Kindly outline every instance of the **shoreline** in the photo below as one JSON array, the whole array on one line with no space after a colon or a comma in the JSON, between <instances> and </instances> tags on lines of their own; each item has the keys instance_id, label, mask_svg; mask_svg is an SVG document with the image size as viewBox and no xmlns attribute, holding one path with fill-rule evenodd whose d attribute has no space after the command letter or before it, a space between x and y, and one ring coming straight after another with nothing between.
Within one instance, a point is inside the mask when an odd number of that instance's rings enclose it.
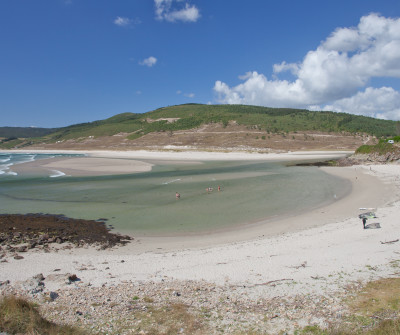
<instances>
[{"instance_id":1,"label":"shoreline","mask_svg":"<svg viewBox=\"0 0 400 335\"><path fill-rule=\"evenodd\" d=\"M378 208L392 201L393 185L387 185L377 178L365 173L362 167L351 168L337 167L323 167L325 172L350 181L353 187L350 193L334 202L298 212L246 223L232 227L212 231L181 235L149 235L139 235L133 236L137 242L126 246L126 252L138 254L145 252L170 252L188 249L194 250L249 241L261 240L308 230L309 229L321 227L328 224L345 220L351 217L358 217L362 212L359 208ZM129 234L125 231L121 231L122 234ZM115 253L120 252L116 249Z\"/></svg>"}]
</instances>

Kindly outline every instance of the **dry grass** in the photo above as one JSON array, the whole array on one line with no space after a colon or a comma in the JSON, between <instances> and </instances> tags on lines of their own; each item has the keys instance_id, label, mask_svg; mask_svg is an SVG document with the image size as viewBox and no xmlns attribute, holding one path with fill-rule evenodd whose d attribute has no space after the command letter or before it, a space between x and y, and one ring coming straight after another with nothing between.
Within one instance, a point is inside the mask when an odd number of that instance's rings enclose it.
<instances>
[{"instance_id":1,"label":"dry grass","mask_svg":"<svg viewBox=\"0 0 400 335\"><path fill-rule=\"evenodd\" d=\"M10 297L4 297L0 302L0 331L12 334L23 334L34 335L38 334L49 335L75 335L84 334L83 332L73 327L57 325L42 318L36 306L32 303L20 298Z\"/></svg>"},{"instance_id":2,"label":"dry grass","mask_svg":"<svg viewBox=\"0 0 400 335\"><path fill-rule=\"evenodd\" d=\"M400 278L388 278L371 282L366 285L362 291L354 300L349 303L352 311L363 316L374 316L381 319L389 317L391 316L382 314L398 315L400 311Z\"/></svg>"},{"instance_id":3,"label":"dry grass","mask_svg":"<svg viewBox=\"0 0 400 335\"><path fill-rule=\"evenodd\" d=\"M189 311L189 306L182 304L171 304L159 308L149 306L146 311L135 313L135 319L141 319L140 326L133 330L135 334L141 331L148 335L161 335L184 334L192 334L194 335L207 334L206 328L198 316Z\"/></svg>"},{"instance_id":4,"label":"dry grass","mask_svg":"<svg viewBox=\"0 0 400 335\"><path fill-rule=\"evenodd\" d=\"M338 326L326 329L322 329L318 327L310 326L312 327L306 327L297 333L299 335L400 335L400 320L385 320L378 323L371 328L362 327L353 325L348 325L342 324Z\"/></svg>"},{"instance_id":5,"label":"dry grass","mask_svg":"<svg viewBox=\"0 0 400 335\"><path fill-rule=\"evenodd\" d=\"M348 301L349 308L352 314L339 324L333 325L329 328L325 330L315 326L306 327L298 334L305 335L351 335L355 334L376 335L400 335L400 278L387 278L368 283L355 297Z\"/></svg>"}]
</instances>

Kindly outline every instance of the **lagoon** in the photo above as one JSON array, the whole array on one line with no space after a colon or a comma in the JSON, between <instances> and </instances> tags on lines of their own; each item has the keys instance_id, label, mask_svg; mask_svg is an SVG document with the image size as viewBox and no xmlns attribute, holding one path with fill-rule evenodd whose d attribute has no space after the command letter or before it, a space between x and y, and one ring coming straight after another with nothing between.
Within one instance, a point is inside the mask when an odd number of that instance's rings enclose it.
<instances>
[{"instance_id":1,"label":"lagoon","mask_svg":"<svg viewBox=\"0 0 400 335\"><path fill-rule=\"evenodd\" d=\"M88 219L107 219L107 224L112 225L116 231L141 236L151 236L186 235L218 231L275 219L283 215L291 215L319 207L338 200L350 192L351 186L349 181L328 174L316 167L307 167L287 166L289 162L251 161L208 161L184 162L144 160L154 165L151 171L133 174L103 176L79 177L65 176L61 174L57 177L21 174L17 175L7 174L0 175L0 213L39 213L62 214L70 217ZM180 199L176 199L175 192L180 192ZM47 158L43 154L40 159Z\"/></svg>"}]
</instances>

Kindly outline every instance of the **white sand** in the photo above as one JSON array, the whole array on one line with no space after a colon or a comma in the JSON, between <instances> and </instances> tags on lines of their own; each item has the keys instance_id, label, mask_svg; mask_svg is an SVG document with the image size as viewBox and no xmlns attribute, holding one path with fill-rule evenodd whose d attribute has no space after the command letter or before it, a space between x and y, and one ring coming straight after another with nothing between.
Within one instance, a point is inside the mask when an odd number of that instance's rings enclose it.
<instances>
[{"instance_id":1,"label":"white sand","mask_svg":"<svg viewBox=\"0 0 400 335\"><path fill-rule=\"evenodd\" d=\"M153 165L149 163L138 160L114 157L110 158L90 157L76 157L74 158L58 158L42 159L31 162L15 165L10 167L10 170L18 174L34 173L35 174L44 174L56 176L83 176L108 175L121 174L129 174L150 171Z\"/></svg>"},{"instance_id":2,"label":"white sand","mask_svg":"<svg viewBox=\"0 0 400 335\"><path fill-rule=\"evenodd\" d=\"M399 259L400 243L384 244L380 243L400 239L400 165L376 165L341 168L326 168L327 171L345 176L353 182L353 191L349 196L327 207L304 213L293 218L284 218L273 225L261 224L232 231L208 236L183 238L142 238L125 247L104 251L97 251L91 248L47 253L28 252L21 261L10 258L8 263L0 263L0 281L7 280L13 281L26 279L38 273L49 275L56 269L61 269L60 273L76 273L84 283L113 285L123 281L198 280L204 280L220 284L254 286L252 293L272 296L296 293L321 292L338 289L349 281L364 280L388 276L397 272L390 262ZM369 229L363 229L361 221L358 217L360 207L378 207L376 211L378 218L368 220ZM274 287L259 284L280 279L292 279ZM163 158L143 151L141 158ZM177 159L187 159L182 153L177 153ZM306 221L309 228L298 230ZM205 159L196 155L188 155L193 159ZM378 223L381 228L373 229ZM81 271L82 266L89 270Z\"/></svg>"}]
</instances>

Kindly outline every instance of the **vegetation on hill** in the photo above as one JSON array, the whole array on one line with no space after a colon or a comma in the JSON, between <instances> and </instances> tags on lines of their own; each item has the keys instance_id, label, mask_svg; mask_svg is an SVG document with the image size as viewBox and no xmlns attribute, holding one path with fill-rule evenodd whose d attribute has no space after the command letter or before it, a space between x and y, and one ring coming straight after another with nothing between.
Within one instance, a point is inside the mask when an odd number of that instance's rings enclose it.
<instances>
[{"instance_id":1,"label":"vegetation on hill","mask_svg":"<svg viewBox=\"0 0 400 335\"><path fill-rule=\"evenodd\" d=\"M395 137L387 139L381 139L378 144L374 145L363 145L358 148L355 153L358 154L371 154L386 155L387 153L391 153L400 150L397 145L395 146L391 143L388 142L388 140L393 140L393 142L398 143L400 140L400 136L395 136Z\"/></svg>"},{"instance_id":2,"label":"vegetation on hill","mask_svg":"<svg viewBox=\"0 0 400 335\"><path fill-rule=\"evenodd\" d=\"M46 128L24 127L0 127L0 138L10 139L21 138L41 137L52 133L56 131L59 128Z\"/></svg>"},{"instance_id":3,"label":"vegetation on hill","mask_svg":"<svg viewBox=\"0 0 400 335\"><path fill-rule=\"evenodd\" d=\"M380 120L362 116L330 112L319 112L295 109L275 108L241 105L211 105L188 104L161 108L154 111L142 114L126 113L117 115L105 120L65 127L52 134L50 138L55 139L67 139L85 136L99 136L112 135L123 132L132 133L131 140L151 132L172 131L191 129L210 123L220 123L227 125L231 120L240 124L258 128L272 133L302 131L342 132L355 133L365 133L379 137L396 135L396 125L395 121ZM167 121L171 118L178 119L173 122Z\"/></svg>"},{"instance_id":4,"label":"vegetation on hill","mask_svg":"<svg viewBox=\"0 0 400 335\"><path fill-rule=\"evenodd\" d=\"M110 136L120 133L129 133L128 139L133 140L151 132L170 132L193 129L205 124L218 123L226 126L231 122L246 126L250 129L262 130L268 133L283 133L313 131L352 134L368 134L379 138L397 135L400 128L395 121L374 119L373 118L342 113L309 111L301 109L276 108L242 105L215 105L187 104L161 108L144 114L126 113L116 115L107 119L92 122L73 125L57 129L46 135L30 139L27 145L39 142L53 142L90 137ZM0 147L12 147L19 144L16 139L9 138L0 143Z\"/></svg>"}]
</instances>

